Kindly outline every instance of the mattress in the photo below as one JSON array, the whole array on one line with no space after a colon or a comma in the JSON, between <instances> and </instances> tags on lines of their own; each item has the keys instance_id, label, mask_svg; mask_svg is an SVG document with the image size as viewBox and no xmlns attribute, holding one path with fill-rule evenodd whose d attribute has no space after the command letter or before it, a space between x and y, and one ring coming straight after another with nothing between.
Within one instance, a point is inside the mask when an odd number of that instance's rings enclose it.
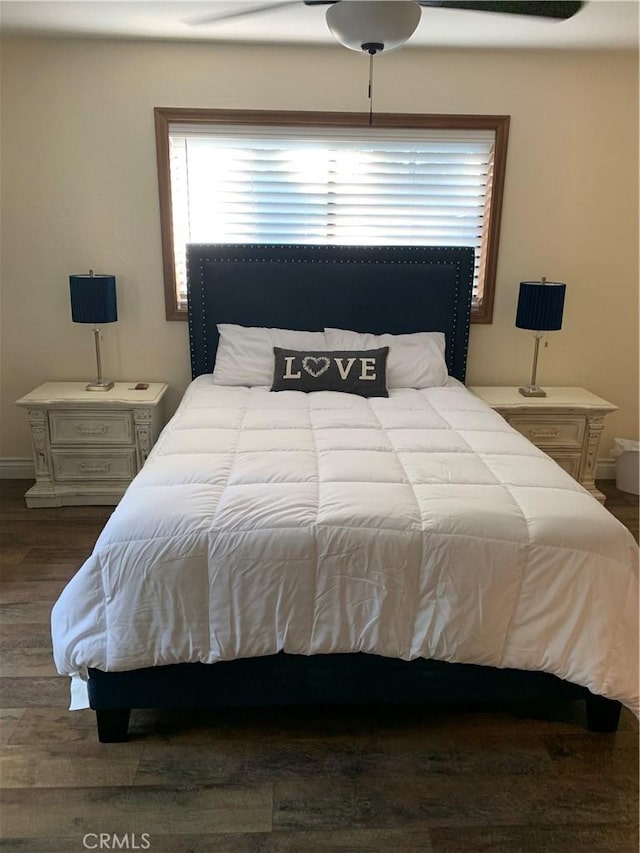
<instances>
[{"instance_id":1,"label":"mattress","mask_svg":"<svg viewBox=\"0 0 640 853\"><path fill-rule=\"evenodd\" d=\"M189 386L177 411L100 535L92 554L63 591L52 612L53 653L59 673L86 677L87 668L118 671L185 662L209 663L285 652L303 654L362 652L408 660L418 657L549 672L638 710L637 546L630 533L571 477L453 378L443 387L391 390L389 398L367 398L332 392L270 392L268 388L221 387L202 375Z\"/></svg>"}]
</instances>

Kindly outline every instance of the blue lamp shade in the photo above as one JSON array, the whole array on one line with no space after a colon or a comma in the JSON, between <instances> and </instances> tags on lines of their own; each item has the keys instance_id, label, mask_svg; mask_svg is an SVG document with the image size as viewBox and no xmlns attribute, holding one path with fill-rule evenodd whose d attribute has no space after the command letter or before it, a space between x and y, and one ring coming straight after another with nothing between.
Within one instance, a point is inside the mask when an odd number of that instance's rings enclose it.
<instances>
[{"instance_id":1,"label":"blue lamp shade","mask_svg":"<svg viewBox=\"0 0 640 853\"><path fill-rule=\"evenodd\" d=\"M519 328L540 331L547 331L558 330L562 327L563 310L566 286L564 283L542 281L544 282L521 282L520 286L515 326Z\"/></svg>"},{"instance_id":2,"label":"blue lamp shade","mask_svg":"<svg viewBox=\"0 0 640 853\"><path fill-rule=\"evenodd\" d=\"M113 322L117 321L116 280L114 275L94 275L90 273L88 274L70 276L70 291L72 315L73 322L82 323L100 324Z\"/></svg>"}]
</instances>

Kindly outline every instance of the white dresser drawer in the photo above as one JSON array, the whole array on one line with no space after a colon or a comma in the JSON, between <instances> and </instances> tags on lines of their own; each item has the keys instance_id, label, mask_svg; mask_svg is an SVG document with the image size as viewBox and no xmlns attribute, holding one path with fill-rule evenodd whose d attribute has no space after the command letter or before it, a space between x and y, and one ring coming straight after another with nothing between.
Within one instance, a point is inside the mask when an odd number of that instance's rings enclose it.
<instances>
[{"instance_id":1,"label":"white dresser drawer","mask_svg":"<svg viewBox=\"0 0 640 853\"><path fill-rule=\"evenodd\" d=\"M134 448L93 451L67 450L52 448L51 453L54 477L58 481L62 482L95 480L119 480L130 481L136 473L136 452Z\"/></svg>"},{"instance_id":2,"label":"white dresser drawer","mask_svg":"<svg viewBox=\"0 0 640 853\"><path fill-rule=\"evenodd\" d=\"M49 412L50 437L52 445L103 444L123 444L132 445L134 439L131 413L127 411L95 412L89 411L85 412L71 410L67 411L53 411Z\"/></svg>"},{"instance_id":3,"label":"white dresser drawer","mask_svg":"<svg viewBox=\"0 0 640 853\"><path fill-rule=\"evenodd\" d=\"M565 448L581 449L583 445L585 428L585 417L581 415L571 416L540 415L536 417L524 415L508 415L508 422L534 444L542 449Z\"/></svg>"},{"instance_id":4,"label":"white dresser drawer","mask_svg":"<svg viewBox=\"0 0 640 853\"><path fill-rule=\"evenodd\" d=\"M571 476L575 479L579 481L580 469L582 454L580 453L574 454L557 452L555 453L551 451L547 453L553 460Z\"/></svg>"}]
</instances>

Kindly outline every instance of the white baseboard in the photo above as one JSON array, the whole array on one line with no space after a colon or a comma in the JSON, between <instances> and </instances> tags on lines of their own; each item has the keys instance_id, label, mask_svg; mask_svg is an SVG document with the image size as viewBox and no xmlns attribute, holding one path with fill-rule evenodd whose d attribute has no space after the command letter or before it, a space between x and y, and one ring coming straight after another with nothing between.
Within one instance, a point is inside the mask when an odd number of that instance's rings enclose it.
<instances>
[{"instance_id":1,"label":"white baseboard","mask_svg":"<svg viewBox=\"0 0 640 853\"><path fill-rule=\"evenodd\" d=\"M609 458L599 460L596 464L596 479L607 480L616 480L616 464L615 459Z\"/></svg>"},{"instance_id":2,"label":"white baseboard","mask_svg":"<svg viewBox=\"0 0 640 853\"><path fill-rule=\"evenodd\" d=\"M0 479L18 479L35 480L34 465L32 458L21 458L10 458L0 459Z\"/></svg>"},{"instance_id":3,"label":"white baseboard","mask_svg":"<svg viewBox=\"0 0 640 853\"><path fill-rule=\"evenodd\" d=\"M0 479L35 479L33 461L29 458L6 458L0 460ZM611 480L615 480L616 476L616 467L614 458L598 460L596 467L596 479Z\"/></svg>"}]
</instances>

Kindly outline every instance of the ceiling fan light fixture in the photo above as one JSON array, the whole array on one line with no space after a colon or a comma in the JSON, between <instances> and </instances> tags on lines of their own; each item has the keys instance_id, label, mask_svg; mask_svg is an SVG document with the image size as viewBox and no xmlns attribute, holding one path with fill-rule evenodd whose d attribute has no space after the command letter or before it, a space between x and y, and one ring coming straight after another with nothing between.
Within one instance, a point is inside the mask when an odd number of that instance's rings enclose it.
<instances>
[{"instance_id":1,"label":"ceiling fan light fixture","mask_svg":"<svg viewBox=\"0 0 640 853\"><path fill-rule=\"evenodd\" d=\"M353 50L371 52L370 46L376 45L378 51L387 51L405 43L415 31L420 20L421 8L415 0L339 0L327 8L326 18L329 29L334 37L344 46Z\"/></svg>"}]
</instances>

